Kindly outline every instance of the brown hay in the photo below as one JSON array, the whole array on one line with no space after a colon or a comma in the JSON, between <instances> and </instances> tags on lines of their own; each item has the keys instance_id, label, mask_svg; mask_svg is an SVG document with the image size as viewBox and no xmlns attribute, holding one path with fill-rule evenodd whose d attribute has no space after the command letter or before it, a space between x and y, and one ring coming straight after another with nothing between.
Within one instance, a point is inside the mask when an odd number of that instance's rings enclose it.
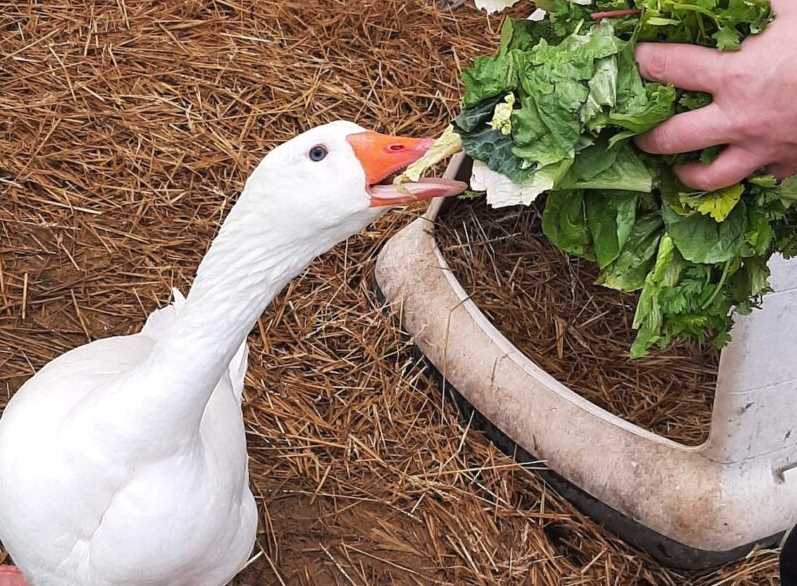
<instances>
[{"instance_id":1,"label":"brown hay","mask_svg":"<svg viewBox=\"0 0 797 586\"><path fill-rule=\"evenodd\" d=\"M0 406L34 371L59 354L91 339L136 331L149 311L167 302L171 284L186 290L201 256L254 165L270 147L307 127L339 117L391 132L438 133L456 107L459 64L494 47L497 25L471 9L443 12L430 0L166 0L78 0L42 3L0 0ZM393 319L385 315L369 291L375 250L417 211L394 215L328 254L291 285L267 311L250 339L252 352L245 396L253 486L262 514L257 557L236 584L719 584L775 584L776 556L771 552L759 552L742 564L694 581L664 570L597 527L547 488L532 471L519 467L462 424L419 364L409 358Z\"/></svg>"},{"instance_id":2,"label":"brown hay","mask_svg":"<svg viewBox=\"0 0 797 586\"><path fill-rule=\"evenodd\" d=\"M697 445L708 439L719 358L719 353L712 347L681 343L640 360L631 360L627 353L635 336L632 324L637 298L595 285L597 272L595 264L563 255L542 236L539 207L492 210L482 202L459 201L441 218L438 240L453 272L461 281L473 300L508 338L545 370L589 400L613 413L654 432L684 444Z\"/></svg>"}]
</instances>

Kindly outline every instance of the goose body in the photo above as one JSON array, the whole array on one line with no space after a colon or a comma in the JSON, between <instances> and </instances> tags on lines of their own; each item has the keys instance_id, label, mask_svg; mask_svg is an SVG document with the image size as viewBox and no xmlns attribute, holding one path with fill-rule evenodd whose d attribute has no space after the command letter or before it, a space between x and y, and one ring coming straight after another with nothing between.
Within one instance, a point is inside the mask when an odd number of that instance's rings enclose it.
<instances>
[{"instance_id":1,"label":"goose body","mask_svg":"<svg viewBox=\"0 0 797 586\"><path fill-rule=\"evenodd\" d=\"M243 344L212 392L194 442L178 449L157 450L153 455L119 459L116 450L98 444L96 435L86 432L80 417L71 418L89 396L153 366L147 363L160 336L167 335L185 301L177 292L174 305L154 313L140 334L100 340L68 352L50 363L23 387L4 413L0 436L0 447L25 446L23 450L0 449L0 469L18 471L13 475L2 474L0 497L4 503L32 503L23 516L11 509L3 518L3 529L10 534L15 562L29 571L34 584L43 586L73 584L100 586L126 584L166 584L165 575L174 586L216 586L226 583L242 568L253 549L257 524L257 507L248 485L246 444L240 406L247 363L247 348ZM139 423L118 414L105 422L122 435L137 435ZM46 528L46 533L31 533L30 527ZM35 464L35 473L18 473ZM151 442L158 445L160 439L153 435Z\"/></svg>"},{"instance_id":2,"label":"goose body","mask_svg":"<svg viewBox=\"0 0 797 586\"><path fill-rule=\"evenodd\" d=\"M246 336L271 299L315 257L364 227L390 206L413 200L460 193L465 185L428 179L399 189L376 184L421 157L430 143L369 133L353 123L337 122L308 131L275 149L258 166L200 266L187 299L175 290L173 304L152 314L139 334L99 340L68 352L46 365L14 395L0 418L0 538L22 574L0 566L0 586L224 586L243 568L254 547L258 520L257 507L249 486L245 431L240 407L247 364Z\"/></svg>"}]
</instances>

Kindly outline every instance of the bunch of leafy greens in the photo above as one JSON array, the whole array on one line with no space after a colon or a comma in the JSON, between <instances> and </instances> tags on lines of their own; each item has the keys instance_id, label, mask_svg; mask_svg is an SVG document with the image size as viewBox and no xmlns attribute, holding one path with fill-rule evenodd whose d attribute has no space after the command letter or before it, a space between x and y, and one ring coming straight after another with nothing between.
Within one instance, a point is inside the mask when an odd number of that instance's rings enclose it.
<instances>
[{"instance_id":1,"label":"bunch of leafy greens","mask_svg":"<svg viewBox=\"0 0 797 586\"><path fill-rule=\"evenodd\" d=\"M780 183L770 176L751 177L741 184L712 193L695 193L679 183L671 167L687 159L713 160L718 149L680 157L652 157L638 150L631 139L681 111L705 106L711 98L642 80L635 61L633 48L638 40L684 42L735 51L746 36L763 31L772 16L768 0L600 0L589 6L567 0L547 0L537 3L549 11L552 19L540 23L506 20L497 55L479 58L464 74L464 107L453 128L467 154L475 160L473 189L485 191L491 206L529 204L544 191L543 233L559 250L597 262L602 285L626 292L641 291L634 322L638 335L630 351L633 357L643 356L654 346L664 347L674 339L712 340L720 347L729 341L733 312L750 313L768 290L768 261L773 253L797 254L797 179ZM593 12L625 10L625 17L598 20L591 18Z\"/></svg>"}]
</instances>

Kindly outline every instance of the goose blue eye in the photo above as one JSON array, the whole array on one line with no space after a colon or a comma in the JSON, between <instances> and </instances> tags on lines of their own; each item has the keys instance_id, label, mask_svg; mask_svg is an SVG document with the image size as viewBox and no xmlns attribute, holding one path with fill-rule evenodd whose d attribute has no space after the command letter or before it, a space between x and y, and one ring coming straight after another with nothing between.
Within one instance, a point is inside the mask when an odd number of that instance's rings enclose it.
<instances>
[{"instance_id":1,"label":"goose blue eye","mask_svg":"<svg viewBox=\"0 0 797 586\"><path fill-rule=\"evenodd\" d=\"M327 148L321 145L317 145L312 148L309 152L309 157L312 161L317 162L321 161L326 158L328 152Z\"/></svg>"}]
</instances>

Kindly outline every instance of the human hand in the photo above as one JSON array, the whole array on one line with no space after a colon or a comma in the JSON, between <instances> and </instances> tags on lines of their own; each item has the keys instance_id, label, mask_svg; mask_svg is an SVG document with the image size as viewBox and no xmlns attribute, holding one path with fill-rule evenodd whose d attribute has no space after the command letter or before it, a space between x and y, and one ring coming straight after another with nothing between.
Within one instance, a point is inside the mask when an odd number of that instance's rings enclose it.
<instances>
[{"instance_id":1,"label":"human hand","mask_svg":"<svg viewBox=\"0 0 797 586\"><path fill-rule=\"evenodd\" d=\"M685 90L706 92L713 96L713 103L703 108L675 116L650 132L637 138L637 144L642 150L655 154L676 154L697 151L720 144L728 146L712 164L692 163L675 168L682 183L702 191L712 191L733 185L762 169L782 179L797 174L797 0L771 0L777 17L763 34L745 40L740 52L728 53L692 45L644 43L638 46L636 56L643 76L653 81L670 84Z\"/></svg>"}]
</instances>

